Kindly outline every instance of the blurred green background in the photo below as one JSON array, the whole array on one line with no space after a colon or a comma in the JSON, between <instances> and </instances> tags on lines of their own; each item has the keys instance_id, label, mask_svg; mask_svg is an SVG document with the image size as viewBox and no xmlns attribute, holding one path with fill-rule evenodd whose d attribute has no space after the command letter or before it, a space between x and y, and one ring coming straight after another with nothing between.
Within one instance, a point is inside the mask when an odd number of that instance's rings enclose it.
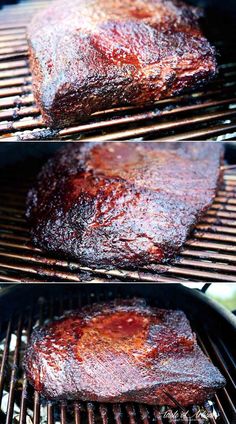
<instances>
[{"instance_id":1,"label":"blurred green background","mask_svg":"<svg viewBox=\"0 0 236 424\"><path fill-rule=\"evenodd\" d=\"M223 305L230 310L236 310L236 283L215 283L207 290L207 294L210 298L211 297Z\"/></svg>"},{"instance_id":2,"label":"blurred green background","mask_svg":"<svg viewBox=\"0 0 236 424\"><path fill-rule=\"evenodd\" d=\"M231 311L236 311L236 283L212 283L211 285L206 292L207 296L215 300L224 306ZM193 284L195 283L186 283L185 285L192 288L200 288L199 283ZM205 284L201 284L201 288L203 285Z\"/></svg>"}]
</instances>

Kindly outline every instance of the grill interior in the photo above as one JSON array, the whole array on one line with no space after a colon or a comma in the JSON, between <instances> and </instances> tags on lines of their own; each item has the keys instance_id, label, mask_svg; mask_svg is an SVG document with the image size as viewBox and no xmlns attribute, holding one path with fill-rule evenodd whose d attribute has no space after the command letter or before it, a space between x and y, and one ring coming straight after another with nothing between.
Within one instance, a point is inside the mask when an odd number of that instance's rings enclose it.
<instances>
[{"instance_id":1,"label":"grill interior","mask_svg":"<svg viewBox=\"0 0 236 424\"><path fill-rule=\"evenodd\" d=\"M17 4L5 6L0 12L0 139L11 141L42 139L87 139L95 141L101 140L138 139L179 140L211 139L216 140L234 139L236 135L236 58L234 22L232 28L222 16L209 16L205 24L208 37L216 48L218 53L219 73L218 77L205 88L197 90L193 93L189 93L160 101L153 106L143 108L139 107L121 107L95 113L87 122L55 132L45 128L32 94L32 78L29 70L26 35L26 27L34 13L47 4L46 0L37 1L23 0Z\"/></svg>"},{"instance_id":2,"label":"grill interior","mask_svg":"<svg viewBox=\"0 0 236 424\"><path fill-rule=\"evenodd\" d=\"M33 183L39 165L29 168L29 160L26 165L23 161L21 165L9 167L0 173L0 281L14 282L67 281L73 282L84 281L103 281L107 280L160 282L175 281L231 281L236 282L236 171L232 169L225 171L224 180L211 207L186 243L179 258L171 265L151 266L136 270L120 269L109 270L105 269L94 269L83 266L78 262L68 260L46 253L35 247L30 243L29 230L24 216L26 195L29 188Z\"/></svg>"},{"instance_id":3,"label":"grill interior","mask_svg":"<svg viewBox=\"0 0 236 424\"><path fill-rule=\"evenodd\" d=\"M69 285L64 288L62 284L57 290L38 286L33 293L24 285L14 294L14 302L10 295L6 300L0 298L0 303L6 307L6 301L9 315L9 303L12 310L15 302L17 310L7 319L2 319L0 346L1 370L0 383L1 423L10 424L16 423L27 424L68 424L97 423L134 424L138 423L149 424L153 423L162 424L170 423L227 424L235 424L236 412L233 402L233 398L235 390L235 359L230 341L233 341L233 333L224 329L225 323L221 322L222 318L217 315L218 328L216 333L213 320L217 318L202 299L204 295L191 293L197 291L171 285L171 292L162 284L153 295L152 286L134 286L130 289L125 286L114 285L107 290L101 285L93 285L81 288ZM226 388L219 391L212 401L208 401L203 405L196 405L189 409L188 414L180 410L168 407L153 407L137 404L103 404L88 402L67 402L58 403L42 400L37 392L34 392L28 383L22 369L23 354L33 326L37 323L41 325L48 319L62 315L65 310L79 309L82 305L97 301L102 301L117 297L127 297L133 295L144 296L149 303L160 307L173 308L182 308L187 314L193 329L197 333L198 341L203 350L224 375L227 381ZM26 300L32 302L26 306L22 306L22 299ZM194 310L193 303L195 303L195 312L189 312ZM197 307L202 314L198 315Z\"/></svg>"}]
</instances>

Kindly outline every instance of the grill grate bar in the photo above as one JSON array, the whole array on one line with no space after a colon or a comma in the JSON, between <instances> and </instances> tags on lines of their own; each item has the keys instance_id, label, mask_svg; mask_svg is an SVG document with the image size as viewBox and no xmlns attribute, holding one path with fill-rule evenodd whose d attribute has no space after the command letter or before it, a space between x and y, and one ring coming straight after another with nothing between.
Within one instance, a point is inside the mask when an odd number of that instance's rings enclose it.
<instances>
[{"instance_id":1,"label":"grill grate bar","mask_svg":"<svg viewBox=\"0 0 236 424\"><path fill-rule=\"evenodd\" d=\"M18 108L22 106L26 106L33 103L33 95L31 94L26 94L22 97L18 96L14 97L15 96L9 97L7 97L3 99L0 98L0 105L2 109L5 107L12 107L10 106L16 107Z\"/></svg>"},{"instance_id":2,"label":"grill grate bar","mask_svg":"<svg viewBox=\"0 0 236 424\"><path fill-rule=\"evenodd\" d=\"M88 402L87 405L88 422L90 424L94 424L95 421L94 408L93 404L90 402Z\"/></svg>"},{"instance_id":3,"label":"grill grate bar","mask_svg":"<svg viewBox=\"0 0 236 424\"><path fill-rule=\"evenodd\" d=\"M81 424L81 420L80 405L78 402L75 402L74 407L75 423L76 424Z\"/></svg>"},{"instance_id":4,"label":"grill grate bar","mask_svg":"<svg viewBox=\"0 0 236 424\"><path fill-rule=\"evenodd\" d=\"M27 43L21 43L23 44L17 47L12 47L0 48L0 58L7 59L8 57L10 58L20 55L18 54L22 54L26 55L28 48Z\"/></svg>"},{"instance_id":5,"label":"grill grate bar","mask_svg":"<svg viewBox=\"0 0 236 424\"><path fill-rule=\"evenodd\" d=\"M194 235L196 238L205 239L210 239L218 241L228 242L230 243L234 243L236 242L236 238L235 236L231 236L224 234L211 233L207 232L206 233L198 231L196 231L195 230Z\"/></svg>"},{"instance_id":6,"label":"grill grate bar","mask_svg":"<svg viewBox=\"0 0 236 424\"><path fill-rule=\"evenodd\" d=\"M2 234L1 237L5 239L3 240L7 239L11 239L20 241L27 242L29 241L29 237L17 236L15 236L11 234L8 235L7 233L6 235Z\"/></svg>"},{"instance_id":7,"label":"grill grate bar","mask_svg":"<svg viewBox=\"0 0 236 424\"><path fill-rule=\"evenodd\" d=\"M0 80L4 80L4 82L9 79L9 81L10 81L16 77L22 77L30 75L27 67L19 67L19 66L15 69L13 69L8 67L7 70L1 70L1 66L0 69Z\"/></svg>"},{"instance_id":8,"label":"grill grate bar","mask_svg":"<svg viewBox=\"0 0 236 424\"><path fill-rule=\"evenodd\" d=\"M8 35L14 35L12 36L16 35L17 36L19 34L24 34L26 37L26 29L24 28L14 28L14 27L10 29L6 29L2 28L2 25L0 28L0 37ZM0 68L1 70L1 65Z\"/></svg>"},{"instance_id":9,"label":"grill grate bar","mask_svg":"<svg viewBox=\"0 0 236 424\"><path fill-rule=\"evenodd\" d=\"M221 270L227 272L232 272L233 275L234 273L236 278L236 270L235 265L224 264L220 263L206 261L196 260L189 260L184 258L180 258L180 259L178 262L178 263L187 267L188 266L198 267L199 266L201 268L212 268L216 270Z\"/></svg>"},{"instance_id":10,"label":"grill grate bar","mask_svg":"<svg viewBox=\"0 0 236 424\"><path fill-rule=\"evenodd\" d=\"M66 404L64 403L62 403L60 408L61 410L61 424L66 424Z\"/></svg>"},{"instance_id":11,"label":"grill grate bar","mask_svg":"<svg viewBox=\"0 0 236 424\"><path fill-rule=\"evenodd\" d=\"M232 212L226 212L223 210L210 210L206 213L208 214L206 215L215 216L221 219L222 218L231 219L235 220L236 218L236 214L230 213Z\"/></svg>"},{"instance_id":12,"label":"grill grate bar","mask_svg":"<svg viewBox=\"0 0 236 424\"><path fill-rule=\"evenodd\" d=\"M48 424L54 424L53 409L53 407L51 403L49 401L47 404L47 418Z\"/></svg>"},{"instance_id":13,"label":"grill grate bar","mask_svg":"<svg viewBox=\"0 0 236 424\"><path fill-rule=\"evenodd\" d=\"M225 202L223 205L224 210L229 211L236 212L236 207L229 204L229 202ZM220 203L215 203L212 205L212 209L222 209L222 204Z\"/></svg>"},{"instance_id":14,"label":"grill grate bar","mask_svg":"<svg viewBox=\"0 0 236 424\"><path fill-rule=\"evenodd\" d=\"M26 423L27 407L27 398L28 384L25 373L23 373L22 393L21 398L20 415L19 420L19 424L24 424ZM32 328L32 312L30 308L30 312L28 318L28 326L26 330L26 338L27 344L29 341Z\"/></svg>"},{"instance_id":15,"label":"grill grate bar","mask_svg":"<svg viewBox=\"0 0 236 424\"><path fill-rule=\"evenodd\" d=\"M23 47L23 46L27 48L27 44L25 40L24 41L24 42L20 39L9 40L8 38L7 43L8 47L6 50L5 44L6 43L0 40L0 56L3 53L8 52L8 48L9 49L14 52L15 48L17 53L19 47Z\"/></svg>"},{"instance_id":16,"label":"grill grate bar","mask_svg":"<svg viewBox=\"0 0 236 424\"><path fill-rule=\"evenodd\" d=\"M139 408L140 414L143 424L149 424L149 415L147 409L144 405L139 405Z\"/></svg>"},{"instance_id":17,"label":"grill grate bar","mask_svg":"<svg viewBox=\"0 0 236 424\"><path fill-rule=\"evenodd\" d=\"M26 107L19 109L17 107L13 109L7 110L0 112L0 119L8 119L12 117L14 117L14 119L16 119L29 116L30 115L38 115L39 113L39 111L37 107L33 107Z\"/></svg>"},{"instance_id":18,"label":"grill grate bar","mask_svg":"<svg viewBox=\"0 0 236 424\"><path fill-rule=\"evenodd\" d=\"M31 83L32 81L32 77L30 76L27 76L23 77L17 77L5 79L0 79L0 89L5 88L9 87L9 88L22 85L27 85Z\"/></svg>"},{"instance_id":19,"label":"grill grate bar","mask_svg":"<svg viewBox=\"0 0 236 424\"><path fill-rule=\"evenodd\" d=\"M225 196L227 197L221 196L222 197L217 196L215 199L216 202L224 203L235 204L236 206L236 199L232 199L230 195Z\"/></svg>"},{"instance_id":20,"label":"grill grate bar","mask_svg":"<svg viewBox=\"0 0 236 424\"><path fill-rule=\"evenodd\" d=\"M33 249L31 248L33 247L22 244L22 245L16 243L4 242L6 241L2 242L1 241L1 246L6 247L14 248L19 249L17 248L21 249L20 248L27 251L27 250L29 251ZM37 248L34 248L34 251L39 252L41 252L41 250Z\"/></svg>"},{"instance_id":21,"label":"grill grate bar","mask_svg":"<svg viewBox=\"0 0 236 424\"><path fill-rule=\"evenodd\" d=\"M7 97L15 95L22 95L29 94L31 90L31 85L29 84L26 85L28 86L18 87L13 87L6 89L0 89L0 98L3 97Z\"/></svg>"},{"instance_id":22,"label":"grill grate bar","mask_svg":"<svg viewBox=\"0 0 236 424\"><path fill-rule=\"evenodd\" d=\"M33 420L33 424L39 424L40 422L40 398L38 392L35 391L34 394L34 403Z\"/></svg>"},{"instance_id":23,"label":"grill grate bar","mask_svg":"<svg viewBox=\"0 0 236 424\"><path fill-rule=\"evenodd\" d=\"M12 321L10 320L8 324L5 342L4 348L2 356L1 366L0 373L0 406L1 404L3 392L4 382L5 376L4 372L6 364L8 359L9 351L9 347L11 336L12 325Z\"/></svg>"},{"instance_id":24,"label":"grill grate bar","mask_svg":"<svg viewBox=\"0 0 236 424\"><path fill-rule=\"evenodd\" d=\"M22 40L26 41L25 40L26 37L25 32L20 32L17 34L1 34L0 32L0 47L5 46L6 41L8 44L9 45L13 45L10 43L18 42L22 43L21 39ZM27 72L27 74L29 74L29 70L30 69L26 68Z\"/></svg>"},{"instance_id":25,"label":"grill grate bar","mask_svg":"<svg viewBox=\"0 0 236 424\"><path fill-rule=\"evenodd\" d=\"M115 421L116 424L122 424L122 418L121 420L122 415L121 406L119 404L115 404L114 406L113 404L113 413Z\"/></svg>"},{"instance_id":26,"label":"grill grate bar","mask_svg":"<svg viewBox=\"0 0 236 424\"><path fill-rule=\"evenodd\" d=\"M235 246L233 245L227 245L219 243L207 242L203 242L200 240L187 240L186 243L187 246L196 247L201 247L205 249L212 250L221 250L229 252L235 252Z\"/></svg>"},{"instance_id":27,"label":"grill grate bar","mask_svg":"<svg viewBox=\"0 0 236 424\"><path fill-rule=\"evenodd\" d=\"M19 366L19 348L21 339L22 325L22 318L20 315L18 326L16 338L16 344L13 359L13 364L11 373L10 384L9 394L8 401L7 409L6 424L12 424L13 413L13 409L15 392L16 379L17 375L17 370Z\"/></svg>"},{"instance_id":28,"label":"grill grate bar","mask_svg":"<svg viewBox=\"0 0 236 424\"><path fill-rule=\"evenodd\" d=\"M25 223L21 223L23 224L16 226L18 225L9 225L2 223L1 226L2 229L6 230L15 231L16 233L18 232L23 233L27 233L27 230L25 225L22 225Z\"/></svg>"},{"instance_id":29,"label":"grill grate bar","mask_svg":"<svg viewBox=\"0 0 236 424\"><path fill-rule=\"evenodd\" d=\"M231 255L220 253L209 251L205 251L189 249L183 249L182 254L182 255L189 256L194 256L198 258L203 258L211 260L218 260L222 262L227 261L228 263L232 262L235 263L236 261L235 255Z\"/></svg>"},{"instance_id":30,"label":"grill grate bar","mask_svg":"<svg viewBox=\"0 0 236 424\"><path fill-rule=\"evenodd\" d=\"M12 61L0 62L0 71L7 71L7 72L11 70L20 70L20 68L24 68L28 70L28 64L27 60L14 60ZM29 71L28 74L30 74Z\"/></svg>"},{"instance_id":31,"label":"grill grate bar","mask_svg":"<svg viewBox=\"0 0 236 424\"><path fill-rule=\"evenodd\" d=\"M227 226L221 225L223 226L215 225L200 224L195 227L198 229L204 231L211 231L223 233L236 234L236 228L233 226Z\"/></svg>"},{"instance_id":32,"label":"grill grate bar","mask_svg":"<svg viewBox=\"0 0 236 424\"><path fill-rule=\"evenodd\" d=\"M128 405L130 404L126 405L126 410L129 417L129 423L132 424L136 424L136 414L134 406L131 404L132 405Z\"/></svg>"},{"instance_id":33,"label":"grill grate bar","mask_svg":"<svg viewBox=\"0 0 236 424\"><path fill-rule=\"evenodd\" d=\"M23 281L22 278L13 277L9 275L7 275L7 277L6 276L6 274L0 274L0 281L5 282L6 282L6 279L7 278L7 282L21 283ZM24 278L24 282L29 282L31 283L38 282L38 280L36 281L31 278Z\"/></svg>"},{"instance_id":34,"label":"grill grate bar","mask_svg":"<svg viewBox=\"0 0 236 424\"><path fill-rule=\"evenodd\" d=\"M101 404L99 407L99 411L102 421L103 424L108 424L108 410L106 406L107 405Z\"/></svg>"},{"instance_id":35,"label":"grill grate bar","mask_svg":"<svg viewBox=\"0 0 236 424\"><path fill-rule=\"evenodd\" d=\"M235 139L236 135L236 121L234 124L228 123L224 123L221 125L215 125L215 124L211 127L209 127L205 130L198 130L181 133L181 135L177 134L173 136L163 137L159 137L158 140L161 141L169 141L167 142L182 141L209 140L213 140L213 138L211 137L221 136L220 140L216 140L218 141L222 141L222 135L221 137L222 131L223 131L225 135L224 139L226 140ZM17 141L17 139L12 138L12 141Z\"/></svg>"}]
</instances>

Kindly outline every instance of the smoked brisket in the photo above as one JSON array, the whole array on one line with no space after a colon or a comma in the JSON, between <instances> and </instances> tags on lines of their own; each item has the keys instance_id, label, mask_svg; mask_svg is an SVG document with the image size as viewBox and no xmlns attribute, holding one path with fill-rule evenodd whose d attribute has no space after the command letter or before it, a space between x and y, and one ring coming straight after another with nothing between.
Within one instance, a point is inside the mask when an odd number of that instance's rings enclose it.
<instances>
[{"instance_id":1,"label":"smoked brisket","mask_svg":"<svg viewBox=\"0 0 236 424\"><path fill-rule=\"evenodd\" d=\"M28 30L30 60L33 79L33 90L36 102L40 109L46 125L53 127L60 127L73 124L99 110L123 104L144 105L179 93L186 89L193 89L209 80L216 72L215 52L201 32L198 23L201 11L178 0L60 0L54 2L35 16Z\"/></svg>"},{"instance_id":2,"label":"smoked brisket","mask_svg":"<svg viewBox=\"0 0 236 424\"><path fill-rule=\"evenodd\" d=\"M34 330L23 361L27 376L34 388L47 398L56 400L73 399L106 402L137 402L152 404L176 406L171 399L173 398L183 406L199 404L212 397L216 390L224 386L225 380L218 370L203 353L197 344L195 336L183 311L159 309L147 306L141 298L131 300L122 300L88 306L77 312L70 313L59 319L40 328Z\"/></svg>"},{"instance_id":3,"label":"smoked brisket","mask_svg":"<svg viewBox=\"0 0 236 424\"><path fill-rule=\"evenodd\" d=\"M222 154L222 146L215 142L203 143L199 142L175 143L140 142L134 143L88 143L72 143L63 148L44 166L28 196L27 216L30 223L33 242L38 247L76 259L87 266L134 267L167 262L179 252L191 230L212 203L220 177L220 165Z\"/></svg>"}]
</instances>

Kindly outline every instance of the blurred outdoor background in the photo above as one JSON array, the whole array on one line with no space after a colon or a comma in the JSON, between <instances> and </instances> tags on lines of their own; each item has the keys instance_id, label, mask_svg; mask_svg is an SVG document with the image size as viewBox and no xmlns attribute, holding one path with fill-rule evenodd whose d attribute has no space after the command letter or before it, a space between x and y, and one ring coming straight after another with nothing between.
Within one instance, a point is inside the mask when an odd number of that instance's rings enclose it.
<instances>
[{"instance_id":1,"label":"blurred outdoor background","mask_svg":"<svg viewBox=\"0 0 236 424\"><path fill-rule=\"evenodd\" d=\"M206 292L207 296L215 300L224 306L231 311L236 311L236 283L212 283L211 285ZM187 283L183 285L185 285L192 288L200 288L198 283ZM201 287L205 285L201 284Z\"/></svg>"}]
</instances>

